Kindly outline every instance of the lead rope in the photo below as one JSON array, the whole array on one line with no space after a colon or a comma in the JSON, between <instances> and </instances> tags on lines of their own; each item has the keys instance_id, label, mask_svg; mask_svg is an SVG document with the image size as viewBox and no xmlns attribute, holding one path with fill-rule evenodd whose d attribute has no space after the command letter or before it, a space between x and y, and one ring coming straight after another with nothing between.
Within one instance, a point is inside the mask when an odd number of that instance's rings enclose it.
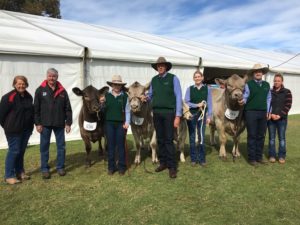
<instances>
[{"instance_id":1,"label":"lead rope","mask_svg":"<svg viewBox=\"0 0 300 225\"><path fill-rule=\"evenodd\" d=\"M197 121L202 120L201 122L200 133L201 138L200 145L204 144L203 143L203 134L202 130L204 121L206 108L207 107L207 103L204 99L201 103L202 103L204 104L202 108L200 109L201 111L200 115L198 119L199 120Z\"/></svg>"}]
</instances>

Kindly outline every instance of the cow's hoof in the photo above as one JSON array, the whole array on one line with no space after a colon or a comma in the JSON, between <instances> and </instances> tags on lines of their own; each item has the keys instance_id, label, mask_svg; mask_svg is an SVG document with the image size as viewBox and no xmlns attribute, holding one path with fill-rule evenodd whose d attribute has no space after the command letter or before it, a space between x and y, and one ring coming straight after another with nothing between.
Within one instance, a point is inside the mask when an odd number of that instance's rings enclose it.
<instances>
[{"instance_id":1,"label":"cow's hoof","mask_svg":"<svg viewBox=\"0 0 300 225\"><path fill-rule=\"evenodd\" d=\"M219 156L219 159L223 161L227 161L227 156Z\"/></svg>"},{"instance_id":2,"label":"cow's hoof","mask_svg":"<svg viewBox=\"0 0 300 225\"><path fill-rule=\"evenodd\" d=\"M92 163L91 164L91 160L87 160L85 164L86 169L87 168L91 167Z\"/></svg>"}]
</instances>

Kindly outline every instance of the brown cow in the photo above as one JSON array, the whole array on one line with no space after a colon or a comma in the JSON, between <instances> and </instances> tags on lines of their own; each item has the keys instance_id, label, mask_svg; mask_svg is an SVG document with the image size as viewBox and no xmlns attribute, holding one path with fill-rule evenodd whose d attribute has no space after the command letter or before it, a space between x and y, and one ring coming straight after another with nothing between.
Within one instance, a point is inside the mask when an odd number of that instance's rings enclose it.
<instances>
[{"instance_id":1,"label":"brown cow","mask_svg":"<svg viewBox=\"0 0 300 225\"><path fill-rule=\"evenodd\" d=\"M156 150L157 142L156 137L156 133L154 128L152 110L149 102L142 102L141 97L148 89L151 83L149 83L144 86L136 81L128 88L128 93L131 110L131 127L135 142L137 151L136 150L135 163L139 164L141 161L140 151L146 140L149 139L150 141L150 147L152 151L152 162L157 164L158 160ZM180 158L181 162L185 162L184 150L184 146L187 134L187 128L186 119L191 119L192 115L189 110L189 108L184 102L183 107L183 116L181 120L179 128L175 130L174 139L177 148L180 152Z\"/></svg>"},{"instance_id":2,"label":"brown cow","mask_svg":"<svg viewBox=\"0 0 300 225\"><path fill-rule=\"evenodd\" d=\"M158 160L156 153L156 136L154 128L152 114L152 110L149 102L141 102L141 96L144 95L149 85L145 86L141 85L140 83L136 81L128 88L128 92L129 102L131 110L131 128L133 136L135 141L136 149L135 163L140 165L141 159L141 148L145 146L146 139L150 140L150 147L152 151L152 162L157 164Z\"/></svg>"},{"instance_id":3,"label":"brown cow","mask_svg":"<svg viewBox=\"0 0 300 225\"><path fill-rule=\"evenodd\" d=\"M81 96L83 103L79 116L79 121L80 133L83 140L85 144L86 154L87 152L86 159L86 166L91 166L90 151L91 153L91 142L95 143L97 140L99 144L99 155L103 154L103 151L101 143L101 138L104 137L104 130L103 126L104 122L104 116L101 111L101 105L99 101L100 96L104 95L110 88L106 86L98 90L91 85L82 90L77 87L73 88L72 90L77 96Z\"/></svg>"},{"instance_id":4,"label":"brown cow","mask_svg":"<svg viewBox=\"0 0 300 225\"><path fill-rule=\"evenodd\" d=\"M243 98L243 93L246 81L247 81L247 75L243 78L235 74L234 74L225 80L216 78L215 82L220 85L224 85L225 89L216 88L212 89L213 116L210 125L210 140L212 145L216 144L215 143L214 134L216 129L218 132L220 144L219 157L226 158L226 151L225 147L227 140L227 134L233 137L233 144L234 142L232 153L234 158L240 156L238 146L240 135L245 129L245 122L243 116L243 106L239 105L237 102Z\"/></svg>"}]
</instances>

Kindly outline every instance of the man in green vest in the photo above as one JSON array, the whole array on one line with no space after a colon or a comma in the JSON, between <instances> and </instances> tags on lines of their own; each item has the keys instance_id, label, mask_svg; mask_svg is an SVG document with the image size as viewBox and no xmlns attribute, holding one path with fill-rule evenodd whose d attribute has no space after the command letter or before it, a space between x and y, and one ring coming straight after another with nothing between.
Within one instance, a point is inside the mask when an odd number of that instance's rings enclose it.
<instances>
[{"instance_id":1,"label":"man in green vest","mask_svg":"<svg viewBox=\"0 0 300 225\"><path fill-rule=\"evenodd\" d=\"M169 169L169 178L177 178L177 168L176 151L175 147L173 143L174 137L174 128L179 128L180 118L182 115L182 95L181 88L179 80L176 75L167 72L172 68L172 64L163 57L159 57L155 63L151 64L152 66L159 73L153 77L151 83L148 94L143 100L152 100L153 116L154 126L156 131L158 146L158 156L160 163L159 167L156 168L155 172L160 172L166 169Z\"/></svg>"},{"instance_id":2,"label":"man in green vest","mask_svg":"<svg viewBox=\"0 0 300 225\"><path fill-rule=\"evenodd\" d=\"M259 164L263 164L268 163L263 160L263 152L265 136L267 125L267 121L270 117L270 107L271 97L270 86L268 82L262 80L262 76L268 72L268 68L264 67L260 64L255 64L249 72L253 75L253 79L247 82L244 93L243 100L240 101L240 104L245 104L245 115L247 131L247 142L248 160L250 165L255 166Z\"/></svg>"}]
</instances>

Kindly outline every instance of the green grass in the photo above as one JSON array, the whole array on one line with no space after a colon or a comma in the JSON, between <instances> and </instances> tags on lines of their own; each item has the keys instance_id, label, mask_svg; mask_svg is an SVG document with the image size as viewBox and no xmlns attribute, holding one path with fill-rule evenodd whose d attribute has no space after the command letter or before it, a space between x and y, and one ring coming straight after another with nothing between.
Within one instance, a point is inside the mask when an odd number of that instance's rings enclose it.
<instances>
[{"instance_id":1,"label":"green grass","mask_svg":"<svg viewBox=\"0 0 300 225\"><path fill-rule=\"evenodd\" d=\"M130 174L121 177L117 174L111 177L107 175L107 163L99 158L95 149L93 153L94 165L86 169L84 163L85 155L84 146L81 141L67 142L66 168L68 173L66 177L59 177L55 170L55 146L51 144L51 156L50 163L53 172L51 180L42 180L39 170L39 146L29 146L25 156L26 170L31 173L32 179L15 186L10 186L0 182L0 225L15 224L19 225L50 224L153 224L229 224L300 224L300 159L299 152L300 115L289 116L289 123L287 133L287 161L285 165L271 164L254 168L246 163L246 152L245 133L243 135L240 147L243 156L234 163L229 156L226 162L219 160L217 150L207 145L207 168L191 167L188 158L186 163L179 163L179 169L178 178L174 180L169 179L167 171L157 174L145 173L143 164L137 167L131 166ZM145 166L149 171L154 171L156 165L152 165L150 158L144 152ZM4 163L6 151L0 150L0 171L4 172ZM128 138L131 162L133 160L134 150L132 138L129 134ZM230 140L227 147L228 152L231 152L232 143ZM188 154L188 144L185 150Z\"/></svg>"}]
</instances>

